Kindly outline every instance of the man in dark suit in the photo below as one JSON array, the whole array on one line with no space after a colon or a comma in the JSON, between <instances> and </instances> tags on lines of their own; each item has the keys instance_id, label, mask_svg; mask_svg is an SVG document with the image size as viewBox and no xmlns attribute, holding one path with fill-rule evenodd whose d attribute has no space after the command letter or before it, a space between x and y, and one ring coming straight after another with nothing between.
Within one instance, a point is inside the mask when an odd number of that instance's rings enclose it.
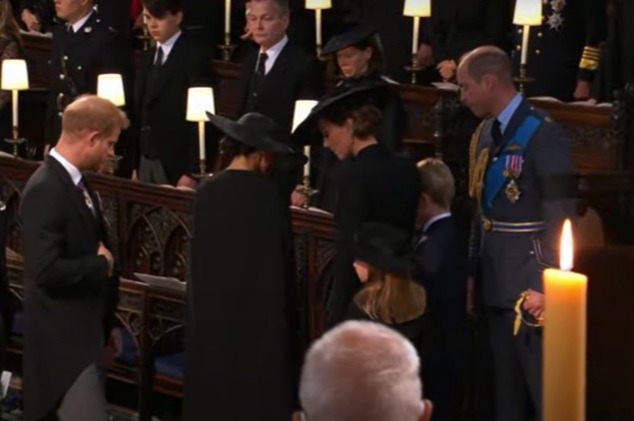
<instances>
[{"instance_id":1,"label":"man in dark suit","mask_svg":"<svg viewBox=\"0 0 634 421\"><path fill-rule=\"evenodd\" d=\"M458 61L463 54L479 46L486 45L495 45L507 51L510 49L510 40L508 35L512 22L509 4L508 0L473 0L466 2L458 0L432 0L432 16L429 37L432 48L432 53L439 73L443 80L454 81Z\"/></svg>"},{"instance_id":2,"label":"man in dark suit","mask_svg":"<svg viewBox=\"0 0 634 421\"><path fill-rule=\"evenodd\" d=\"M286 34L290 18L288 0L251 0L247 17L247 25L255 45L246 52L242 64L242 70L239 82L240 108L240 115L250 112L260 112L275 121L282 128L290 133L291 129L295 100L319 98L323 90L323 73L318 61L290 40ZM282 197L286 201L290 200L291 193L300 180L299 172L301 168L295 157L279 157L275 162L270 174L279 184ZM298 152L299 145L293 145Z\"/></svg>"},{"instance_id":3,"label":"man in dark suit","mask_svg":"<svg viewBox=\"0 0 634 421\"><path fill-rule=\"evenodd\" d=\"M289 22L289 12L287 0L252 0L247 19L249 29L257 46L246 53L242 65L242 71L240 79L240 88L241 101L240 114L251 112L259 112L269 117L282 127L290 132L295 101L299 99L315 99L321 95L323 88L323 75L318 61L292 42L286 35Z\"/></svg>"},{"instance_id":4,"label":"man in dark suit","mask_svg":"<svg viewBox=\"0 0 634 421\"><path fill-rule=\"evenodd\" d=\"M98 75L104 73L122 73L126 91L130 88L128 76L131 72L131 51L129 43L124 37L103 21L101 16L94 9L94 0L62 0L56 2L57 17L67 23L58 25L54 28L51 58L50 85L46 124L46 151L56 143L60 132L60 118L65 106L81 94L96 93Z\"/></svg>"},{"instance_id":5,"label":"man in dark suit","mask_svg":"<svg viewBox=\"0 0 634 421\"><path fill-rule=\"evenodd\" d=\"M191 41L179 28L183 16L181 0L144 0L144 10L150 34L156 40L156 47L146 51L142 57L135 88L135 123L138 127L138 144L135 153L135 172L132 177L142 182L193 187L195 182L190 175L196 172L198 151L197 132L194 124L186 121L188 87L209 85L210 61L207 55L195 47Z\"/></svg>"},{"instance_id":6,"label":"man in dark suit","mask_svg":"<svg viewBox=\"0 0 634 421\"><path fill-rule=\"evenodd\" d=\"M95 96L82 96L68 106L62 117L62 133L57 144L26 184L20 207L20 216L23 229L25 338L23 358L25 419L29 421L48 420L70 421L83 420L107 421L106 403L100 377L105 340L112 326L119 277L114 275L114 260L109 248L99 200L86 182L82 172L99 170L107 160L121 131L128 124L126 116L110 102Z\"/></svg>"},{"instance_id":7,"label":"man in dark suit","mask_svg":"<svg viewBox=\"0 0 634 421\"><path fill-rule=\"evenodd\" d=\"M472 138L471 155L470 193L479 208L474 219L470 251L472 274L478 274L476 284L481 287L493 355L495 389L495 408L498 420L532 420L541 418L542 331L539 326L544 310L542 270L557 263L558 241L564 219L574 215L574 174L570 140L563 129L542 112L536 110L515 90L511 62L507 54L497 47L484 46L470 52L460 63L457 74L461 90L461 100L479 117L489 117L479 127Z\"/></svg>"},{"instance_id":8,"label":"man in dark suit","mask_svg":"<svg viewBox=\"0 0 634 421\"><path fill-rule=\"evenodd\" d=\"M450 210L455 190L454 178L448 166L438 159L428 158L417 164L421 185L421 193L419 198L417 220L422 228L421 236L416 242L415 255L418 266L416 281L425 287L427 294L427 329L423 335L424 341L422 345L423 373L426 393L434 403L434 419L438 421L456 421L460 419L462 398L462 387L465 341L467 276L467 242Z\"/></svg>"}]
</instances>

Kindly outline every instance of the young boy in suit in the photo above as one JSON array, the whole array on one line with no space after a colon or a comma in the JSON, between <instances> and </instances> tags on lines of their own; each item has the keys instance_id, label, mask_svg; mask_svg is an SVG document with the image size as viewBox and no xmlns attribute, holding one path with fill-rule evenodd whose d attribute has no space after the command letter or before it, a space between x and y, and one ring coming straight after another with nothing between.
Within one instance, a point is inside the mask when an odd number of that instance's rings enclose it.
<instances>
[{"instance_id":1,"label":"young boy in suit","mask_svg":"<svg viewBox=\"0 0 634 421\"><path fill-rule=\"evenodd\" d=\"M443 421L458 420L460 416L462 385L461 369L463 362L461 350L464 346L466 311L467 247L465 236L461 234L457 223L451 214L450 209L455 190L454 179L449 169L441 160L430 158L419 162L417 166L420 179L421 190L418 205L417 222L422 228L422 233L415 246L415 255L419 267L415 278L428 292L428 323L423 348L424 370L423 374L426 390L434 401L435 419Z\"/></svg>"}]
</instances>

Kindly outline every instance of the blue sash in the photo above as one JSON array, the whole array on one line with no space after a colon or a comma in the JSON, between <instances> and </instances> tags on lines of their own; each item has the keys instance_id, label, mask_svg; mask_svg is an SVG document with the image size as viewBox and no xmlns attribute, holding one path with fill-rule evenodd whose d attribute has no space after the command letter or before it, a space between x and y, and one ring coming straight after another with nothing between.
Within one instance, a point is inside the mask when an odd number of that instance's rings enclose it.
<instances>
[{"instance_id":1,"label":"blue sash","mask_svg":"<svg viewBox=\"0 0 634 421\"><path fill-rule=\"evenodd\" d=\"M506 164L506 157L509 155L524 155L528 144L535 133L541 125L543 121L539 116L529 113L510 139L504 145L499 155L497 155L495 160L490 159L486 172L484 183L482 198L482 208L485 216L492 206L495 199L500 191L508 182L508 178L504 175L504 171ZM511 151L506 150L508 145L518 145Z\"/></svg>"}]
</instances>

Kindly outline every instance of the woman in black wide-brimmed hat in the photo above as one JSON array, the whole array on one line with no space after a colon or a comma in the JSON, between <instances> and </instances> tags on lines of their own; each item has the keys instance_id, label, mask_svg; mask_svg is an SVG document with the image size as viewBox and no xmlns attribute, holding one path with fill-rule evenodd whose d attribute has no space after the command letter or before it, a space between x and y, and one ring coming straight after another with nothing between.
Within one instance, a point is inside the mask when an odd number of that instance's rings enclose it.
<instances>
[{"instance_id":1,"label":"woman in black wide-brimmed hat","mask_svg":"<svg viewBox=\"0 0 634 421\"><path fill-rule=\"evenodd\" d=\"M283 140L284 134L272 120L258 113L248 113L236 122L210 114L210 120L225 136L221 143L222 153L228 156L230 162L227 168L201 183L196 192L194 214L186 329L184 419L190 421L203 419L216 420L279 420L288 418L294 407L297 376L296 334L293 255L290 214L287 205L280 200L278 187L266 174L275 154L293 153Z\"/></svg>"},{"instance_id":2,"label":"woman in black wide-brimmed hat","mask_svg":"<svg viewBox=\"0 0 634 421\"><path fill-rule=\"evenodd\" d=\"M339 29L337 34L328 41L323 50L323 55L327 57L327 71L330 77L338 79L337 88L352 88L369 81L385 83L388 87L386 97L381 109L383 117L376 134L378 139L390 150L398 152L402 150L403 137L407 123L406 115L403 103L398 92L398 83L386 76L383 53L379 36L376 29L371 25L361 22L349 22L343 24Z\"/></svg>"},{"instance_id":3,"label":"woman in black wide-brimmed hat","mask_svg":"<svg viewBox=\"0 0 634 421\"><path fill-rule=\"evenodd\" d=\"M376 130L381 121L380 105L386 90L385 84L370 81L355 87L337 90L320 100L306 120L294 131L294 136L307 137L317 131L321 134L325 147L331 150L340 161L333 184L335 201L334 212L336 231L334 267L334 278L326 309L327 324L331 326L341 321L354 295L361 285L352 265L354 236L362 225L369 222L387 223L413 234L419 193L419 180L415 164L411 159L393 154L376 138Z\"/></svg>"}]
</instances>

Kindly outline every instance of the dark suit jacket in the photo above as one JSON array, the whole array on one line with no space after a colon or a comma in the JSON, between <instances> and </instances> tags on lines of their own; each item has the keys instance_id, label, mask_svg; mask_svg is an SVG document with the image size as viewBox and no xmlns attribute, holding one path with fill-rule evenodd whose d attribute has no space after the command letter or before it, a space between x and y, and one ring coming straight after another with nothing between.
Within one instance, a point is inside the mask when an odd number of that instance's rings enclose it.
<instances>
[{"instance_id":1,"label":"dark suit jacket","mask_svg":"<svg viewBox=\"0 0 634 421\"><path fill-rule=\"evenodd\" d=\"M25 187L20 207L24 252L24 293L25 335L23 367L24 373L25 420L34 421L39 420L52 411L76 378L89 364L101 362L104 344L104 323L111 318L113 308L107 308L116 302L113 297L118 287L118 277L109 278L106 258L97 255L99 241L108 246L98 198L93 194L92 201L95 207L95 216L90 210L65 168L54 158L49 156L30 178Z\"/></svg>"},{"instance_id":2,"label":"dark suit jacket","mask_svg":"<svg viewBox=\"0 0 634 421\"><path fill-rule=\"evenodd\" d=\"M252 109L247 108L247 101L249 93L249 83L255 69L260 47L254 44L245 54L242 64L242 69L239 82L239 93L241 102L240 115L252 111L259 112L271 118L283 128L290 132L291 127L295 101L299 99L316 99L320 97L323 91L323 72L317 59L289 41L278 56L273 66L266 76L256 102Z\"/></svg>"},{"instance_id":3,"label":"dark suit jacket","mask_svg":"<svg viewBox=\"0 0 634 421\"><path fill-rule=\"evenodd\" d=\"M514 203L509 200L503 187L495 197L490 210L485 215L495 221L510 222L524 222L545 221L545 230L535 233L508 233L484 232L480 222L480 213L475 217L470 247L473 268L478 266L480 270L485 306L512 310L521 292L529 288L543 292L542 271L544 267L558 267L559 241L564 218L575 218L575 181L570 139L561 126L550 119L541 111L537 110L524 99L513 115L504 133L499 146L489 145L489 163L503 152L506 145L527 115L532 113L545 120L532 137L525 151L521 174L516 182L520 192L519 200ZM490 119L482 129L481 146L490 136Z\"/></svg>"},{"instance_id":4,"label":"dark suit jacket","mask_svg":"<svg viewBox=\"0 0 634 421\"><path fill-rule=\"evenodd\" d=\"M435 61L440 62L444 60L453 60L457 62L463 54L479 46L486 45L495 45L507 51L511 48L508 33L511 29L512 17L509 0L471 0L467 1L455 0L432 0L432 12L430 37Z\"/></svg>"},{"instance_id":5,"label":"dark suit jacket","mask_svg":"<svg viewBox=\"0 0 634 421\"><path fill-rule=\"evenodd\" d=\"M459 418L462 365L466 334L466 283L468 274L467 265L467 244L464 236L460 231L453 216L438 220L431 224L416 243L415 254L418 268L415 278L417 282L424 286L427 292L427 322L422 349L424 379L426 394L434 403L434 416L439 420L455 420Z\"/></svg>"},{"instance_id":6,"label":"dark suit jacket","mask_svg":"<svg viewBox=\"0 0 634 421\"><path fill-rule=\"evenodd\" d=\"M330 325L341 321L355 293L362 286L353 268L354 254L354 238L357 231L364 223L377 222L393 225L413 234L419 191L419 180L414 162L388 152L384 146L377 144L363 149L353 158L343 163L338 170L335 184L337 191L337 203L334 214L337 231L336 242L336 253L334 261L334 279L328 303L328 321Z\"/></svg>"},{"instance_id":7,"label":"dark suit jacket","mask_svg":"<svg viewBox=\"0 0 634 421\"><path fill-rule=\"evenodd\" d=\"M182 33L177 40L160 70L158 80L151 92L146 89L146 82L153 63L156 52L155 48L145 51L142 56L135 84L135 109L134 113L135 127L138 139L144 102L148 95L147 116L150 131L150 142L156 149L170 183L175 184L182 175L194 173L197 169L198 141L196 124L186 121L188 87L211 85L209 57L193 45L186 34ZM137 141L135 147L135 163L134 168L138 168L141 150Z\"/></svg>"},{"instance_id":8,"label":"dark suit jacket","mask_svg":"<svg viewBox=\"0 0 634 421\"><path fill-rule=\"evenodd\" d=\"M7 223L6 218L7 216L5 204L0 200L0 369L4 367L4 356L5 346L10 336L11 328L11 321L10 294L6 269L6 251Z\"/></svg>"},{"instance_id":9,"label":"dark suit jacket","mask_svg":"<svg viewBox=\"0 0 634 421\"><path fill-rule=\"evenodd\" d=\"M90 93L95 94L97 90L97 83L98 75L104 73L120 73L123 77L126 92L130 92L129 87L132 64L131 57L131 49L128 41L102 20L100 15L94 12L87 21L77 33L68 33L65 23L56 25L53 32L53 41L51 55L49 99L48 101L46 126L46 140L49 145L55 145L61 130L61 123L60 112L79 95ZM128 102L131 97L127 95Z\"/></svg>"}]
</instances>

